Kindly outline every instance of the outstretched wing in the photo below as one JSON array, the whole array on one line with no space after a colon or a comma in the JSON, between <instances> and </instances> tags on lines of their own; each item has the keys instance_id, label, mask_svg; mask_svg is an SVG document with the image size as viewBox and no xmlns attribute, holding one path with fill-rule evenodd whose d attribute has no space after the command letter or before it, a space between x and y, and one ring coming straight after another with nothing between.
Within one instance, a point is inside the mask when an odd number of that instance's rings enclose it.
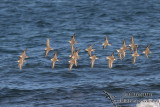
<instances>
[{"instance_id":1,"label":"outstretched wing","mask_svg":"<svg viewBox=\"0 0 160 107\"><path fill-rule=\"evenodd\" d=\"M95 60L91 60L91 66L93 69L94 65Z\"/></svg>"},{"instance_id":2,"label":"outstretched wing","mask_svg":"<svg viewBox=\"0 0 160 107\"><path fill-rule=\"evenodd\" d=\"M27 49L26 47L22 54L23 55L27 56L26 55L26 53Z\"/></svg>"},{"instance_id":3,"label":"outstretched wing","mask_svg":"<svg viewBox=\"0 0 160 107\"><path fill-rule=\"evenodd\" d=\"M46 58L49 52L49 50L46 50L45 52L45 56Z\"/></svg>"},{"instance_id":4,"label":"outstretched wing","mask_svg":"<svg viewBox=\"0 0 160 107\"><path fill-rule=\"evenodd\" d=\"M136 58L136 56L134 56L133 59L132 64L135 64Z\"/></svg>"},{"instance_id":5,"label":"outstretched wing","mask_svg":"<svg viewBox=\"0 0 160 107\"><path fill-rule=\"evenodd\" d=\"M46 45L48 49L49 48L50 48L49 38L48 37Z\"/></svg>"},{"instance_id":6,"label":"outstretched wing","mask_svg":"<svg viewBox=\"0 0 160 107\"><path fill-rule=\"evenodd\" d=\"M90 45L88 49L93 49L91 48L95 45Z\"/></svg>"},{"instance_id":7,"label":"outstretched wing","mask_svg":"<svg viewBox=\"0 0 160 107\"><path fill-rule=\"evenodd\" d=\"M102 91L105 93L106 97L108 97L111 101L115 107L117 107L117 106L112 97L107 91Z\"/></svg>"},{"instance_id":8,"label":"outstretched wing","mask_svg":"<svg viewBox=\"0 0 160 107\"><path fill-rule=\"evenodd\" d=\"M150 51L149 50L150 45L149 44L146 48L146 51Z\"/></svg>"},{"instance_id":9,"label":"outstretched wing","mask_svg":"<svg viewBox=\"0 0 160 107\"><path fill-rule=\"evenodd\" d=\"M54 55L54 58L57 58L57 50Z\"/></svg>"},{"instance_id":10,"label":"outstretched wing","mask_svg":"<svg viewBox=\"0 0 160 107\"><path fill-rule=\"evenodd\" d=\"M52 62L52 69L54 69L55 63L56 62Z\"/></svg>"},{"instance_id":11,"label":"outstretched wing","mask_svg":"<svg viewBox=\"0 0 160 107\"><path fill-rule=\"evenodd\" d=\"M134 39L132 35L131 40L131 44L134 44Z\"/></svg>"},{"instance_id":12,"label":"outstretched wing","mask_svg":"<svg viewBox=\"0 0 160 107\"><path fill-rule=\"evenodd\" d=\"M71 62L69 66L69 70L70 72L73 66L73 64Z\"/></svg>"},{"instance_id":13,"label":"outstretched wing","mask_svg":"<svg viewBox=\"0 0 160 107\"><path fill-rule=\"evenodd\" d=\"M148 53L145 53L145 56L149 59Z\"/></svg>"},{"instance_id":14,"label":"outstretched wing","mask_svg":"<svg viewBox=\"0 0 160 107\"><path fill-rule=\"evenodd\" d=\"M122 53L118 53L119 58L122 60Z\"/></svg>"},{"instance_id":15,"label":"outstretched wing","mask_svg":"<svg viewBox=\"0 0 160 107\"><path fill-rule=\"evenodd\" d=\"M109 43L108 42L108 37L106 35L105 40L105 42Z\"/></svg>"},{"instance_id":16,"label":"outstretched wing","mask_svg":"<svg viewBox=\"0 0 160 107\"><path fill-rule=\"evenodd\" d=\"M126 47L126 43L124 39L123 42L123 47Z\"/></svg>"}]
</instances>

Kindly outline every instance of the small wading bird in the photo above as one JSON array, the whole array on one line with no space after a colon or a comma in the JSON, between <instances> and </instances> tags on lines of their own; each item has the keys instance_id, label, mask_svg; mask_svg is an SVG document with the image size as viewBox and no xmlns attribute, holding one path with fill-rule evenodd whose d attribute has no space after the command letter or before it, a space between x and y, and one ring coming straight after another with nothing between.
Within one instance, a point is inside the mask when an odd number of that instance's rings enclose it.
<instances>
[{"instance_id":1,"label":"small wading bird","mask_svg":"<svg viewBox=\"0 0 160 107\"><path fill-rule=\"evenodd\" d=\"M50 50L54 50L54 49L50 47L50 42L49 41L50 39L48 37L46 44L47 48L45 48L45 56L46 58Z\"/></svg>"},{"instance_id":2,"label":"small wading bird","mask_svg":"<svg viewBox=\"0 0 160 107\"><path fill-rule=\"evenodd\" d=\"M113 61L118 59L114 58L114 51L111 55L111 56L105 58L108 59L108 64L109 68L112 68L113 64Z\"/></svg>"},{"instance_id":3,"label":"small wading bird","mask_svg":"<svg viewBox=\"0 0 160 107\"><path fill-rule=\"evenodd\" d=\"M26 55L27 47L22 53L19 58L21 58L16 62L20 62L18 64L20 70L22 70L23 63L26 62L24 59L29 57Z\"/></svg>"},{"instance_id":4,"label":"small wading bird","mask_svg":"<svg viewBox=\"0 0 160 107\"><path fill-rule=\"evenodd\" d=\"M107 47L105 46L110 46L112 45L108 43L108 39L106 35L105 40L105 42L101 44L103 45L103 49Z\"/></svg>"},{"instance_id":5,"label":"small wading bird","mask_svg":"<svg viewBox=\"0 0 160 107\"><path fill-rule=\"evenodd\" d=\"M70 45L71 47L71 52L73 55L74 49L74 44L77 44L79 42L76 42L75 38L75 34L73 34L72 38L71 36L71 41L67 41L72 44Z\"/></svg>"},{"instance_id":6,"label":"small wading bird","mask_svg":"<svg viewBox=\"0 0 160 107\"><path fill-rule=\"evenodd\" d=\"M123 57L122 59L122 55L124 51L124 50L120 48L121 49L117 50L118 54L119 57L122 62Z\"/></svg>"},{"instance_id":7,"label":"small wading bird","mask_svg":"<svg viewBox=\"0 0 160 107\"><path fill-rule=\"evenodd\" d=\"M91 61L91 68L95 67L94 66L95 59L99 59L100 58L96 57L96 55L94 55L90 57Z\"/></svg>"},{"instance_id":8,"label":"small wading bird","mask_svg":"<svg viewBox=\"0 0 160 107\"><path fill-rule=\"evenodd\" d=\"M77 62L78 64L77 59L79 59L80 58L78 54L78 53L80 49L78 49L78 50L73 52L73 54L68 57L72 57L70 58L74 59L75 63L76 68L77 66Z\"/></svg>"},{"instance_id":9,"label":"small wading bird","mask_svg":"<svg viewBox=\"0 0 160 107\"><path fill-rule=\"evenodd\" d=\"M134 44L134 39L132 35L131 39L131 43L130 45L129 43L131 54L136 44Z\"/></svg>"},{"instance_id":10,"label":"small wading bird","mask_svg":"<svg viewBox=\"0 0 160 107\"><path fill-rule=\"evenodd\" d=\"M127 49L128 49L130 48L126 46L126 44L125 40L123 40L123 44L121 48L123 50L122 55L123 53L123 60L125 58L125 54Z\"/></svg>"},{"instance_id":11,"label":"small wading bird","mask_svg":"<svg viewBox=\"0 0 160 107\"><path fill-rule=\"evenodd\" d=\"M91 52L96 50L91 48L95 45L91 45L86 49L84 50L88 51L88 55L91 56Z\"/></svg>"},{"instance_id":12,"label":"small wading bird","mask_svg":"<svg viewBox=\"0 0 160 107\"><path fill-rule=\"evenodd\" d=\"M116 103L115 103L113 98L107 91L103 91L105 94L107 99L108 97L112 103L115 107L117 107Z\"/></svg>"},{"instance_id":13,"label":"small wading bird","mask_svg":"<svg viewBox=\"0 0 160 107\"><path fill-rule=\"evenodd\" d=\"M26 62L23 58L21 58L16 62L20 62L19 63L18 65L20 70L22 70L23 63Z\"/></svg>"},{"instance_id":14,"label":"small wading bird","mask_svg":"<svg viewBox=\"0 0 160 107\"><path fill-rule=\"evenodd\" d=\"M70 63L69 67L69 71L71 71L72 68L75 63L75 59L71 58L68 62Z\"/></svg>"},{"instance_id":15,"label":"small wading bird","mask_svg":"<svg viewBox=\"0 0 160 107\"><path fill-rule=\"evenodd\" d=\"M144 50L143 52L148 59L149 59L149 58L148 54L151 53L152 53L149 49L150 45L149 45L145 48L145 52Z\"/></svg>"},{"instance_id":16,"label":"small wading bird","mask_svg":"<svg viewBox=\"0 0 160 107\"><path fill-rule=\"evenodd\" d=\"M27 56L26 55L27 47L20 56L20 58L24 59L27 58L29 57Z\"/></svg>"},{"instance_id":17,"label":"small wading bird","mask_svg":"<svg viewBox=\"0 0 160 107\"><path fill-rule=\"evenodd\" d=\"M132 64L135 64L136 58L136 57L140 56L142 56L138 54L137 51L138 45L135 45L134 51L133 55L132 53L133 59Z\"/></svg>"},{"instance_id":18,"label":"small wading bird","mask_svg":"<svg viewBox=\"0 0 160 107\"><path fill-rule=\"evenodd\" d=\"M52 64L52 69L54 69L55 63L57 61L59 61L59 59L57 59L57 51L56 51L52 59L51 58Z\"/></svg>"}]
</instances>

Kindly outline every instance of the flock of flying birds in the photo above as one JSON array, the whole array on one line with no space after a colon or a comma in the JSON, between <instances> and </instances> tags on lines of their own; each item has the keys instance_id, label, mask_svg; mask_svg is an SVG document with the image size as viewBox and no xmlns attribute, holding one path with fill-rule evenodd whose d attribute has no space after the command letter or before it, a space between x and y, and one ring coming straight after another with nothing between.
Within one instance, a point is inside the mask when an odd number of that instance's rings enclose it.
<instances>
[{"instance_id":1,"label":"flock of flying birds","mask_svg":"<svg viewBox=\"0 0 160 107\"><path fill-rule=\"evenodd\" d=\"M133 55L133 59L132 63L135 64L136 59L138 56L142 56L137 52L138 45L134 44L134 39L132 35L131 39L131 43L128 48L126 45L125 39L124 41L123 39L123 44L121 48L118 50L117 50L119 58L121 59L119 60L123 60L125 57L126 50L130 49L131 53L133 52L132 57ZM73 46L79 42L76 42L75 37L75 33L71 38L71 40L69 42L71 47L71 51L70 60L68 62L70 63L69 67L69 71L71 71L72 68L75 63L76 68L78 63L79 62L76 62L78 61L76 60L80 58L78 54L80 50L81 49L75 50L77 49ZM91 67L92 69L94 67L94 63L96 59L100 59L99 58L95 56L97 55L92 55L92 52L96 51L94 50L96 49L92 49L94 45L90 45L87 49L85 49L88 53L89 57L91 60ZM25 49L22 54L21 54L19 58L21 58L18 61L19 64L18 65L20 70L22 70L23 63L26 62L24 59L29 57L26 54L26 50L28 49ZM117 60L114 56L114 52L109 56L105 58L108 59L108 64L109 68L112 68L113 64L114 61ZM46 45L47 47L45 49L45 56L46 58L48 54L50 52L48 51L54 50L54 49L50 47L49 39L48 37ZM54 54L52 60L51 58L52 64L52 70L54 67L56 62L60 60L58 59L57 58L57 50ZM149 49L150 45L148 45L143 52L145 56L149 59L148 53L152 53ZM103 49L107 47L105 46L111 46L111 44L109 44L107 36L106 35L104 43L102 43L103 47Z\"/></svg>"}]
</instances>

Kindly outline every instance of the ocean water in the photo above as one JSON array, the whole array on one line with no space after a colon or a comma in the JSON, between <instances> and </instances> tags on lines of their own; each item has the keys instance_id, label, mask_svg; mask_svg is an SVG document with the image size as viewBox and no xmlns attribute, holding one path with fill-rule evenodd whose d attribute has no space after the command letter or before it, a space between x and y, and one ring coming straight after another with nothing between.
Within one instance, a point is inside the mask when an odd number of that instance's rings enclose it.
<instances>
[{"instance_id":1,"label":"ocean water","mask_svg":"<svg viewBox=\"0 0 160 107\"><path fill-rule=\"evenodd\" d=\"M104 90L108 92L113 96L117 96L114 99L118 107L145 107L146 103L138 102L120 102L123 98L140 101L148 99L156 100L160 99L160 19L160 1L156 0L150 0L148 1L142 0L85 0L9 0L0 0L0 63L0 107L90 107L113 107L113 105L109 99L105 97ZM135 43L139 46L137 52L143 56L138 57L134 66L132 63L132 57L129 49L126 53L126 58L122 61L118 58L118 53L115 51L122 46L123 39L125 39L128 46L130 44L131 36L133 34ZM69 41L75 32L77 44L74 46L81 50L79 53L80 57L77 68L74 66L70 73L68 70L69 64L70 46ZM94 69L91 69L90 60L85 49L94 43L95 54L100 58L95 61ZM24 64L22 72L19 70L17 61L20 55L25 48L27 48L27 54L29 57ZM108 68L108 64L106 57L112 54L112 52L115 52L115 57L119 59L114 62L112 70ZM47 58L44 57L47 38L50 38L50 45L55 49L54 51L50 51ZM51 69L51 60L56 49L58 52L58 58L60 61L56 63L55 68ZM148 44L151 44L150 50L153 52L149 55L150 59L148 60L142 53ZM149 93L153 96L124 96L125 93ZM104 41L106 35L108 35L108 40L113 45L102 50L102 44ZM159 105L156 103L150 103L153 105Z\"/></svg>"}]
</instances>

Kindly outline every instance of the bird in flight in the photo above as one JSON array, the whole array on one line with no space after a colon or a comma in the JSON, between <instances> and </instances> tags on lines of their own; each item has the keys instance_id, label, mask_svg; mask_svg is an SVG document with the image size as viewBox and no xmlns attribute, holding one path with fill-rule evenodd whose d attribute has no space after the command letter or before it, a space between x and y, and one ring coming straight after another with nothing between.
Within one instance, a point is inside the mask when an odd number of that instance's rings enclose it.
<instances>
[{"instance_id":1,"label":"bird in flight","mask_svg":"<svg viewBox=\"0 0 160 107\"><path fill-rule=\"evenodd\" d=\"M86 49L84 50L88 51L88 55L91 56L91 52L96 50L91 48L95 45L91 45Z\"/></svg>"},{"instance_id":2,"label":"bird in flight","mask_svg":"<svg viewBox=\"0 0 160 107\"><path fill-rule=\"evenodd\" d=\"M54 68L56 61L59 61L59 59L57 59L57 52L56 50L55 55L54 53L52 60L51 58L52 64L52 69L54 69Z\"/></svg>"},{"instance_id":3,"label":"bird in flight","mask_svg":"<svg viewBox=\"0 0 160 107\"><path fill-rule=\"evenodd\" d=\"M73 54L74 50L74 44L77 44L79 42L76 42L75 38L75 34L72 35L74 36L72 36L70 41L67 42L71 43L70 47L71 45L71 54Z\"/></svg>"},{"instance_id":4,"label":"bird in flight","mask_svg":"<svg viewBox=\"0 0 160 107\"><path fill-rule=\"evenodd\" d=\"M45 48L45 56L46 58L50 50L54 50L54 49L50 47L50 41L49 43L50 39L48 37L46 44L47 48Z\"/></svg>"},{"instance_id":5,"label":"bird in flight","mask_svg":"<svg viewBox=\"0 0 160 107\"><path fill-rule=\"evenodd\" d=\"M22 53L20 56L20 58L24 58L22 59L28 58L28 56L26 56L27 47Z\"/></svg>"},{"instance_id":6,"label":"bird in flight","mask_svg":"<svg viewBox=\"0 0 160 107\"><path fill-rule=\"evenodd\" d=\"M136 44L134 44L134 39L132 34L131 40L131 44L130 45L129 43L131 54Z\"/></svg>"},{"instance_id":7,"label":"bird in flight","mask_svg":"<svg viewBox=\"0 0 160 107\"><path fill-rule=\"evenodd\" d=\"M91 61L91 68L95 67L94 66L94 63L96 59L100 59L97 57L95 56L97 55L94 55L90 57Z\"/></svg>"},{"instance_id":8,"label":"bird in flight","mask_svg":"<svg viewBox=\"0 0 160 107\"><path fill-rule=\"evenodd\" d=\"M108 59L108 64L109 68L112 68L113 64L113 61L118 59L114 58L114 52L108 57L105 58Z\"/></svg>"},{"instance_id":9,"label":"bird in flight","mask_svg":"<svg viewBox=\"0 0 160 107\"><path fill-rule=\"evenodd\" d=\"M107 36L105 38L105 42L101 44L103 45L103 49L107 47L105 46L111 46L111 44L109 44Z\"/></svg>"},{"instance_id":10,"label":"bird in flight","mask_svg":"<svg viewBox=\"0 0 160 107\"><path fill-rule=\"evenodd\" d=\"M20 62L18 64L19 69L22 70L23 63L26 62L23 58L21 58L16 62Z\"/></svg>"},{"instance_id":11,"label":"bird in flight","mask_svg":"<svg viewBox=\"0 0 160 107\"><path fill-rule=\"evenodd\" d=\"M137 57L142 55L139 55L137 51L138 45L135 45L134 51L133 55L132 53L133 59L132 64L135 64L136 60Z\"/></svg>"},{"instance_id":12,"label":"bird in flight","mask_svg":"<svg viewBox=\"0 0 160 107\"><path fill-rule=\"evenodd\" d=\"M117 107L117 106L113 98L107 91L103 91L105 94L107 99L107 97L108 97L114 106Z\"/></svg>"},{"instance_id":13,"label":"bird in flight","mask_svg":"<svg viewBox=\"0 0 160 107\"><path fill-rule=\"evenodd\" d=\"M119 57L122 62L123 57L122 59L122 55L124 51L124 50L120 48L121 49L117 50L118 54Z\"/></svg>"},{"instance_id":14,"label":"bird in flight","mask_svg":"<svg viewBox=\"0 0 160 107\"><path fill-rule=\"evenodd\" d=\"M122 55L123 53L123 60L125 58L125 54L127 49L128 49L130 48L126 46L126 44L125 40L123 40L123 44L121 48L123 50Z\"/></svg>"},{"instance_id":15,"label":"bird in flight","mask_svg":"<svg viewBox=\"0 0 160 107\"><path fill-rule=\"evenodd\" d=\"M149 59L149 58L148 54L151 53L152 53L149 49L149 47L152 45L148 45L145 49L145 51L143 51L143 52L148 59Z\"/></svg>"},{"instance_id":16,"label":"bird in flight","mask_svg":"<svg viewBox=\"0 0 160 107\"><path fill-rule=\"evenodd\" d=\"M69 71L71 71L72 68L75 63L75 59L71 58L68 62L70 63L69 67Z\"/></svg>"}]
</instances>

